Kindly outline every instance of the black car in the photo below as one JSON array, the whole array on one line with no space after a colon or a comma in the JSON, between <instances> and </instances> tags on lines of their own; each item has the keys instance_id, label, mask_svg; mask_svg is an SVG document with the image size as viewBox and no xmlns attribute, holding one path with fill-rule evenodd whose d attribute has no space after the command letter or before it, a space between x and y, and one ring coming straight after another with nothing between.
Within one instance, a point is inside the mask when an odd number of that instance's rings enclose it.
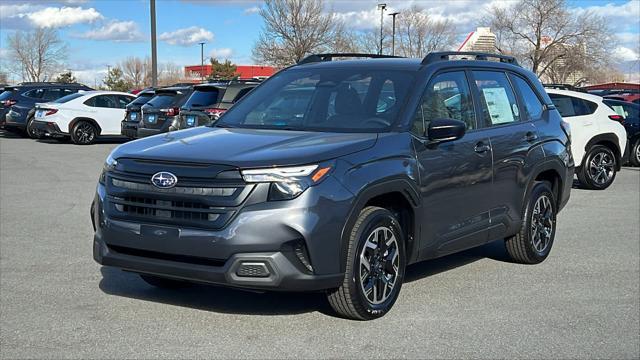
<instances>
[{"instance_id":1,"label":"black car","mask_svg":"<svg viewBox=\"0 0 640 360\"><path fill-rule=\"evenodd\" d=\"M141 111L142 106L155 96L155 89L151 88L147 88L139 92L134 100L126 106L126 110L125 117L122 121L121 126L121 134L130 138L137 138L138 123L142 120Z\"/></svg>"},{"instance_id":2,"label":"black car","mask_svg":"<svg viewBox=\"0 0 640 360\"><path fill-rule=\"evenodd\" d=\"M138 125L137 133L137 137L145 137L179 129L178 128L180 107L185 103L193 91L193 86L172 86L156 90L154 97L149 100L141 109L141 114L142 118Z\"/></svg>"},{"instance_id":3,"label":"black car","mask_svg":"<svg viewBox=\"0 0 640 360\"><path fill-rule=\"evenodd\" d=\"M627 147L630 151L628 150L629 158L624 160L635 166L640 166L640 105L633 103L605 98L603 102L608 106L619 114L623 118L622 123L624 126L627 133L628 142Z\"/></svg>"},{"instance_id":4,"label":"black car","mask_svg":"<svg viewBox=\"0 0 640 360\"><path fill-rule=\"evenodd\" d=\"M82 90L88 91L93 89L82 84L74 83L36 82L27 82L14 86L5 87L3 92L0 95L0 123L7 130L27 135L33 138L39 137L31 125L34 118L34 108L36 103L42 103L52 101L62 97Z\"/></svg>"},{"instance_id":5,"label":"black car","mask_svg":"<svg viewBox=\"0 0 640 360\"><path fill-rule=\"evenodd\" d=\"M557 214L569 200L574 173L569 130L535 75L517 65L515 59L504 55L448 52L430 54L424 59L383 58L379 55L364 55L375 59L331 61L354 54L315 54L271 77L225 113L215 125L192 128L121 145L108 156L97 187L91 214L95 231L93 249L96 262L138 273L148 283L162 287L180 286L188 282L202 282L258 290L325 291L334 310L343 317L364 320L380 317L389 311L399 295L407 265L475 247L497 239L505 239L507 252L514 262L533 264L546 260L554 242ZM276 106L296 93L297 111ZM465 60L451 59L463 55Z\"/></svg>"},{"instance_id":6,"label":"black car","mask_svg":"<svg viewBox=\"0 0 640 360\"><path fill-rule=\"evenodd\" d=\"M180 120L178 128L181 129L204 125L209 125L213 122L217 121L227 110L259 84L258 82L232 82L227 84L215 83L211 83L195 85L193 92L187 101L180 109Z\"/></svg>"}]
</instances>

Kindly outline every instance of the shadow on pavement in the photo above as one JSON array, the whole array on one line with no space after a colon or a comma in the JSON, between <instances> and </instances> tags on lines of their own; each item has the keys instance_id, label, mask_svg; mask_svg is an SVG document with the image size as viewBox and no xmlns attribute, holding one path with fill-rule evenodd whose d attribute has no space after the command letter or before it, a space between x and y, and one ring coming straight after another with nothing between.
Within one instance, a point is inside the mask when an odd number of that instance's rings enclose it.
<instances>
[{"instance_id":1,"label":"shadow on pavement","mask_svg":"<svg viewBox=\"0 0 640 360\"><path fill-rule=\"evenodd\" d=\"M258 292L251 292L229 288L198 284L193 284L184 288L176 289L166 289L156 288L146 283L136 274L109 267L101 267L103 279L99 283L100 289L106 294L131 298L214 312L235 314L256 315L283 315L307 313L317 311L326 315L335 316L323 293ZM417 281L429 276L447 271L486 258L502 261L509 261L503 241L496 241L486 245L438 259L423 262L409 266L406 275L405 282Z\"/></svg>"}]
</instances>

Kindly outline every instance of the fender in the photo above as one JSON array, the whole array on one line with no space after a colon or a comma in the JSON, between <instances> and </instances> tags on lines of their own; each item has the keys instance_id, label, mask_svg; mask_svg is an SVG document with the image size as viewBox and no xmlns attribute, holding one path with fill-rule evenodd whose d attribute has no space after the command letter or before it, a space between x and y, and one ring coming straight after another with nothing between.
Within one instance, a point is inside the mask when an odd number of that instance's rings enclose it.
<instances>
[{"instance_id":1,"label":"fender","mask_svg":"<svg viewBox=\"0 0 640 360\"><path fill-rule=\"evenodd\" d=\"M377 196L389 193L397 192L401 194L413 208L415 218L414 220L413 239L407 239L407 253L412 254L407 260L407 264L413 263L417 259L418 247L420 236L420 227L421 209L421 197L410 180L401 177L383 179L373 182L357 194L347 220L342 228L340 244L341 250L340 254L345 254L340 261L340 272L346 271L346 260L347 248L350 234L348 230L351 229L362 209L364 208L368 201Z\"/></svg>"},{"instance_id":2,"label":"fender","mask_svg":"<svg viewBox=\"0 0 640 360\"><path fill-rule=\"evenodd\" d=\"M601 134L598 134L588 141L585 147L585 157L586 159L586 154L591 147L596 144L602 142L608 142L612 143L614 147L613 151L616 158L616 170L619 171L621 167L621 156L622 156L619 145L619 140L617 135L613 133L605 133Z\"/></svg>"},{"instance_id":3,"label":"fender","mask_svg":"<svg viewBox=\"0 0 640 360\"><path fill-rule=\"evenodd\" d=\"M81 117L77 117L72 120L69 124L68 130L69 134L71 134L73 128L77 122L82 121L86 121L90 123L94 126L95 126L98 131L98 135L100 135L102 130L101 128L95 120L91 118Z\"/></svg>"},{"instance_id":4,"label":"fender","mask_svg":"<svg viewBox=\"0 0 640 360\"><path fill-rule=\"evenodd\" d=\"M551 184L557 186L557 192L556 197L557 206L559 209L564 193L564 187L567 181L572 182L574 179L568 179L563 175L567 174L567 169L564 163L559 158L549 158L535 165L527 182L526 192L523 195L522 203L525 208L527 205L526 200L529 196L532 190L536 178L542 173L549 170L553 170L559 175L558 184ZM524 213L524 208L522 210Z\"/></svg>"}]
</instances>

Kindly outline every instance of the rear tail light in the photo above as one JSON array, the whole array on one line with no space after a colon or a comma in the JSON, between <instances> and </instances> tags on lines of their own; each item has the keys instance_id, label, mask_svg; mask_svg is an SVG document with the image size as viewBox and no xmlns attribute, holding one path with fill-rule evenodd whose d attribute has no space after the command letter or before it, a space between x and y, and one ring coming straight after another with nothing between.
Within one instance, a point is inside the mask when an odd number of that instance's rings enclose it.
<instances>
[{"instance_id":1,"label":"rear tail light","mask_svg":"<svg viewBox=\"0 0 640 360\"><path fill-rule=\"evenodd\" d=\"M14 105L18 102L16 100L8 99L10 100L6 100L2 102L4 106L5 107L9 107Z\"/></svg>"},{"instance_id":2,"label":"rear tail light","mask_svg":"<svg viewBox=\"0 0 640 360\"><path fill-rule=\"evenodd\" d=\"M205 109L204 112L205 112L214 119L216 119L216 120L226 112L226 109L214 108L208 108L210 109Z\"/></svg>"},{"instance_id":3,"label":"rear tail light","mask_svg":"<svg viewBox=\"0 0 640 360\"><path fill-rule=\"evenodd\" d=\"M609 115L609 117L610 119L618 122L622 124L624 124L624 117L620 115Z\"/></svg>"},{"instance_id":4,"label":"rear tail light","mask_svg":"<svg viewBox=\"0 0 640 360\"><path fill-rule=\"evenodd\" d=\"M57 113L58 110L56 109L47 109L44 115L46 116L51 115Z\"/></svg>"},{"instance_id":5,"label":"rear tail light","mask_svg":"<svg viewBox=\"0 0 640 360\"><path fill-rule=\"evenodd\" d=\"M179 114L179 108L175 107L171 107L173 108L161 109L160 110L160 111L165 113L168 116L175 116Z\"/></svg>"}]
</instances>

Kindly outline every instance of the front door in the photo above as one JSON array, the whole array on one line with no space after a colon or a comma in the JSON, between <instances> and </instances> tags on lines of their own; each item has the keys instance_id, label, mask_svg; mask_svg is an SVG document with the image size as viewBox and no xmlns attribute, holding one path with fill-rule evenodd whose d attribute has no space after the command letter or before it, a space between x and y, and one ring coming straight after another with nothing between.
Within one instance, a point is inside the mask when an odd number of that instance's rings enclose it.
<instances>
[{"instance_id":1,"label":"front door","mask_svg":"<svg viewBox=\"0 0 640 360\"><path fill-rule=\"evenodd\" d=\"M462 71L451 71L435 75L428 84L415 116L412 132L416 135L414 143L420 168L420 187L423 204L423 215L421 219L421 244L420 257L424 259L444 255L487 242L489 221L489 209L487 198L492 190L492 152L489 139L483 130L478 129L473 100L466 74ZM461 139L432 146L425 138L425 132L431 120L438 118L448 118L460 120L467 124L467 132Z\"/></svg>"}]
</instances>

